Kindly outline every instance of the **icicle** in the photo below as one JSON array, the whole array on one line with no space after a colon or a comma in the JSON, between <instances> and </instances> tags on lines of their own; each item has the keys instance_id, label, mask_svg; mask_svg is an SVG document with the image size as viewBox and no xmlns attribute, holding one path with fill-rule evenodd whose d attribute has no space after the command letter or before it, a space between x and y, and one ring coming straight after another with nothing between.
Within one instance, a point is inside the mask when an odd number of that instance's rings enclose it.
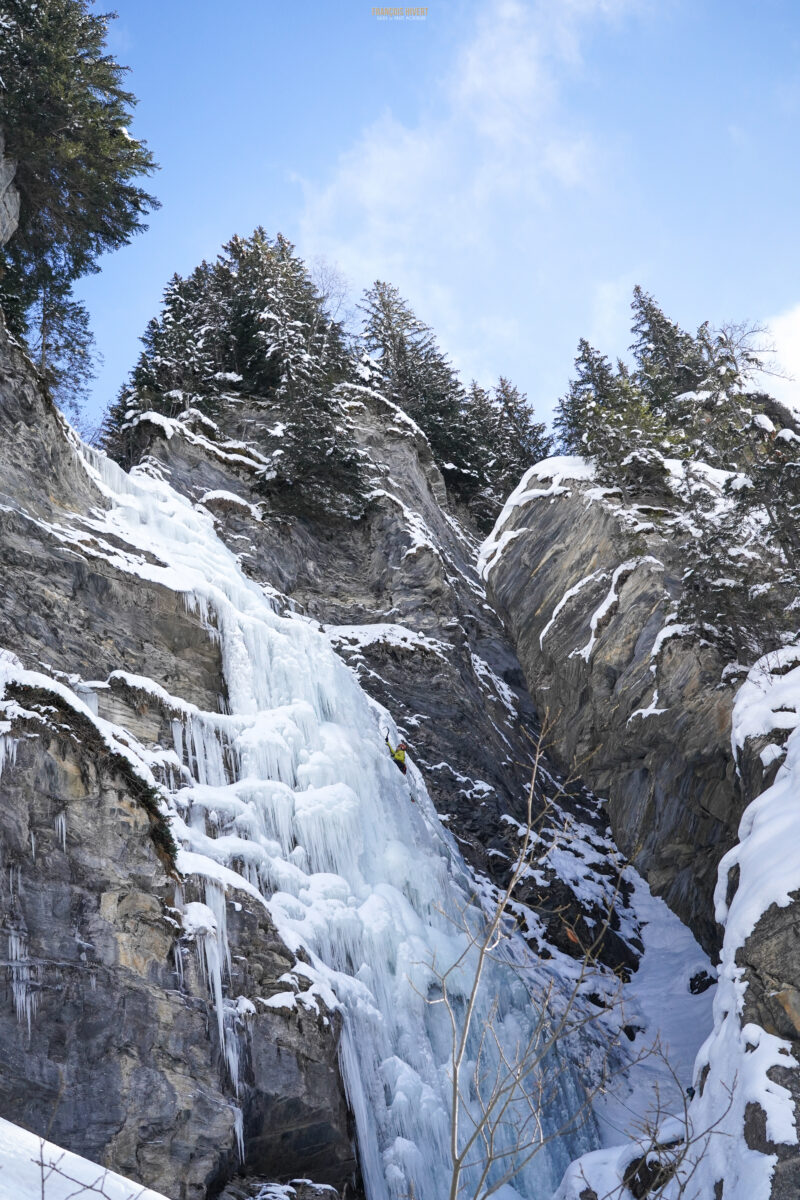
<instances>
[{"instance_id":1,"label":"icicle","mask_svg":"<svg viewBox=\"0 0 800 1200\"><path fill-rule=\"evenodd\" d=\"M31 1032L32 1020L38 1004L38 993L30 987L33 980L31 964L27 952L27 938L22 932L10 931L8 935L8 957L12 991L17 1019L26 1021L29 1036Z\"/></svg>"},{"instance_id":2,"label":"icicle","mask_svg":"<svg viewBox=\"0 0 800 1200\"><path fill-rule=\"evenodd\" d=\"M227 931L227 915L226 900L224 891L219 885L212 881L207 881L205 891L205 902L213 914L216 924L216 934L218 946L225 961L228 978L231 973L231 957Z\"/></svg>"},{"instance_id":3,"label":"icicle","mask_svg":"<svg viewBox=\"0 0 800 1200\"><path fill-rule=\"evenodd\" d=\"M239 1070L240 1062L238 1037L235 1026L235 1020L231 1014L226 1014L227 1019L224 1023L225 1029L224 1052L229 1075L236 1096L239 1096Z\"/></svg>"},{"instance_id":4,"label":"icicle","mask_svg":"<svg viewBox=\"0 0 800 1200\"><path fill-rule=\"evenodd\" d=\"M55 830L61 845L63 851L66 852L66 837L67 827L66 812L62 811L56 815L54 823Z\"/></svg>"},{"instance_id":5,"label":"icicle","mask_svg":"<svg viewBox=\"0 0 800 1200\"><path fill-rule=\"evenodd\" d=\"M172 728L173 742L174 748L179 762L183 765L184 759L184 750L183 727L179 719L174 718L171 724Z\"/></svg>"},{"instance_id":6,"label":"icicle","mask_svg":"<svg viewBox=\"0 0 800 1200\"><path fill-rule=\"evenodd\" d=\"M16 755L18 740L3 733L0 737L0 777L7 762L12 768L16 762Z\"/></svg>"},{"instance_id":7,"label":"icicle","mask_svg":"<svg viewBox=\"0 0 800 1200\"><path fill-rule=\"evenodd\" d=\"M185 986L184 977L184 967L181 944L176 940L173 947L173 956L176 974L178 978L179 990L183 991Z\"/></svg>"},{"instance_id":8,"label":"icicle","mask_svg":"<svg viewBox=\"0 0 800 1200\"><path fill-rule=\"evenodd\" d=\"M220 1048L225 1053L225 1039L224 1016L220 954L216 936L213 932L201 935L198 939L201 943L206 966L206 976L213 998L217 1017Z\"/></svg>"},{"instance_id":9,"label":"icicle","mask_svg":"<svg viewBox=\"0 0 800 1200\"><path fill-rule=\"evenodd\" d=\"M32 829L30 832L30 841L32 858L35 865L36 858L36 854L35 835Z\"/></svg>"},{"instance_id":10,"label":"icicle","mask_svg":"<svg viewBox=\"0 0 800 1200\"><path fill-rule=\"evenodd\" d=\"M234 1115L234 1130L237 1148L238 1157L240 1163L244 1163L245 1156L244 1139L244 1125L242 1109L237 1106L233 1106L232 1110Z\"/></svg>"}]
</instances>

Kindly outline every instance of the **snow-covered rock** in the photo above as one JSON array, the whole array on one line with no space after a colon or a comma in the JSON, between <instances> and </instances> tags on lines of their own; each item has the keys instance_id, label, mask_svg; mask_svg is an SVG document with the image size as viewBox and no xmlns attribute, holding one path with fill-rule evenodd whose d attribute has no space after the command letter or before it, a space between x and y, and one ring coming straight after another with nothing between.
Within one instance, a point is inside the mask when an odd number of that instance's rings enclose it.
<instances>
[{"instance_id":1,"label":"snow-covered rock","mask_svg":"<svg viewBox=\"0 0 800 1200\"><path fill-rule=\"evenodd\" d=\"M722 680L723 662L715 648L691 638L674 614L684 568L670 541L669 524L658 524L647 504L624 505L618 490L596 487L591 468L581 460L554 458L532 467L510 499L480 554L489 596L505 620L538 710L548 715L553 750L562 769L575 772L609 800L611 826L622 849L710 951L720 944L711 904L719 859L733 842L741 806L728 734L736 679Z\"/></svg>"}]
</instances>

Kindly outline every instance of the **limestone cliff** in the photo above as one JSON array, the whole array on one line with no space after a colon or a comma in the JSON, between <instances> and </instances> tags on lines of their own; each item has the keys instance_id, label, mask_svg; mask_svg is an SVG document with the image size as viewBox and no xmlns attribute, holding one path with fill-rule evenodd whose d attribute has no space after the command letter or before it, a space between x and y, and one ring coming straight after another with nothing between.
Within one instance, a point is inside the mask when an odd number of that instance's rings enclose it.
<instances>
[{"instance_id":1,"label":"limestone cliff","mask_svg":"<svg viewBox=\"0 0 800 1200\"><path fill-rule=\"evenodd\" d=\"M0 1107L6 1117L180 1200L201 1200L237 1168L237 1125L241 1121L249 1168L272 1178L315 1172L319 1180L341 1187L356 1175L355 1148L337 1061L337 1020L320 1009L319 1015L270 1008L257 1001L286 988L278 979L295 964L263 908L231 888L226 902L232 956L230 991L241 999L239 1025L242 1058L238 1096L226 1071L207 982L174 908L179 881L169 850L151 833L159 818L143 804L147 790L125 757L126 745L113 748L80 704L93 695L79 680L105 678L118 667L156 678L190 702L217 712L224 689L219 646L207 624L173 591L114 567L115 548L75 529L83 517L107 504L80 466L63 421L38 387L29 363L2 331L0 353L0 552L0 643L43 678L43 685L6 688L3 734L0 922L6 943L4 1001L0 1006ZM117 685L102 690L93 708L153 744L175 716L158 698ZM184 902L203 898L194 882L183 880Z\"/></svg>"},{"instance_id":2,"label":"limestone cliff","mask_svg":"<svg viewBox=\"0 0 800 1200\"><path fill-rule=\"evenodd\" d=\"M346 1093L342 1062L364 1047L343 1048L341 1012L293 928L309 899L309 853L316 853L319 880L365 836L353 788L382 808L386 860L374 863L376 907L386 887L399 888L435 921L461 846L472 865L471 891L505 878L523 815L535 719L520 668L472 566L476 542L450 509L424 436L404 415L366 389L349 413L353 433L373 463L374 493L368 518L350 525L288 517L262 504L255 484L261 463L251 424L264 416L243 402L231 408L225 429L192 411L179 420L140 419L136 426L138 483L117 472L114 494L43 392L29 362L3 331L0 335L0 629L2 696L0 920L7 947L1 1033L0 1114L177 1200L206 1200L226 1184L252 1192L257 1180L305 1177L349 1191L360 1188L357 1150L375 1172L376 1147L354 1143L354 1102L363 1125L374 1119L365 1099ZM632 971L642 948L618 857L592 797L575 787L559 799L558 818L524 891L529 937L546 962L569 958L612 909L602 954L610 967ZM379 720L353 675L411 742L416 809L368 727ZM309 849L296 844L285 827L285 804L300 802L283 781L264 796L250 782L244 760L257 750L263 778L293 781L308 809L294 816ZM244 678L258 659L262 673L285 679L286 698L262 729L253 725L257 700L233 693L274 686L271 678ZM331 848L319 843L313 797L327 796ZM373 1105L394 1119L391 1087L375 1069ZM448 842L427 802L419 766L454 836ZM220 559L206 579L186 535ZM256 605L261 643L241 657ZM324 792L332 763L353 786ZM344 938L343 966L370 979ZM341 897L331 881L330 920L340 922ZM297 643L289 666L278 655L280 640ZM337 949L319 920L320 954ZM542 786L554 796L560 781L547 770ZM203 854L176 848L172 830ZM421 856L402 871L404 846ZM284 896L274 911L263 898L276 891ZM225 588L238 588L235 612ZM403 988L406 967L390 977Z\"/></svg>"},{"instance_id":3,"label":"limestone cliff","mask_svg":"<svg viewBox=\"0 0 800 1200\"><path fill-rule=\"evenodd\" d=\"M718 862L733 843L744 803L730 747L731 707L737 683L714 648L687 636L674 615L684 567L670 540L668 524L659 525L645 503L632 511L613 490L598 488L581 460L551 459L532 470L514 494L484 550L484 570L491 599L506 622L539 712L548 716L553 752L563 768L580 776L608 800L609 819L620 847L709 950L719 945L712 900Z\"/></svg>"},{"instance_id":4,"label":"limestone cliff","mask_svg":"<svg viewBox=\"0 0 800 1200\"><path fill-rule=\"evenodd\" d=\"M540 712L548 714L552 750L563 769L576 771L608 799L608 814L618 843L657 891L721 960L714 1030L698 1057L691 1120L696 1138L682 1167L700 1196L738 1195L743 1178L776 1200L789 1200L800 1191L800 1165L794 1133L800 1096L797 1065L800 1060L800 955L797 950L798 884L796 845L798 768L796 732L798 704L798 650L794 644L767 656L748 673L675 619L684 565L670 528L674 514L654 504L625 505L618 490L596 487L590 466L579 459L555 458L536 465L523 479L482 550L482 568L490 597L505 620ZM660 1186L652 1171L635 1176L644 1162L632 1148L584 1162L558 1193L560 1200L599 1195L627 1180L635 1196Z\"/></svg>"}]
</instances>

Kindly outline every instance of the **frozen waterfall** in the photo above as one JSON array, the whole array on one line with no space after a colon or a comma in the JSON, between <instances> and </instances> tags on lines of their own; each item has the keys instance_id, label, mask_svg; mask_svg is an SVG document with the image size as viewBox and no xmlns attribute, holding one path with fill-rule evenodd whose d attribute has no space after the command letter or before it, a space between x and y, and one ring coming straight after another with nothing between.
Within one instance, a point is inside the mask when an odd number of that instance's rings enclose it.
<instances>
[{"instance_id":1,"label":"frozen waterfall","mask_svg":"<svg viewBox=\"0 0 800 1200\"><path fill-rule=\"evenodd\" d=\"M229 712L206 713L167 695L148 679L126 677L129 684L161 695L177 714L173 723L176 761L150 764L170 793L181 871L201 877L206 903L185 906L184 926L197 940L216 1011L230 1077L237 1083L238 1052L234 1018L249 1001L223 996L227 949L225 887L232 882L264 903L289 948L304 947L311 964L300 964L272 1005L338 1005L343 1015L341 1064L357 1127L362 1168L369 1200L440 1200L449 1193L452 1028L447 1009L437 1003L437 973L460 957L468 943L459 914L478 924L481 918L470 897L470 875L414 768L404 780L386 754L381 726L391 721L366 695L314 622L278 615L265 591L244 575L235 557L215 534L211 517L144 470L129 476L100 454L84 450L86 468L107 499L109 510L95 513L89 522L115 565L184 594L187 606L200 611L220 640ZM473 1060L491 1009L499 1044L483 1048L488 1070L529 1036L539 1017L517 975L501 961L491 961L484 978L479 1019L468 1054ZM596 1145L590 1124L543 1147L499 1195L548 1200L570 1160ZM541 1135L559 1128L584 1100L577 1074L561 1063ZM471 955L450 985L457 1017L470 981ZM507 1167L507 1159L489 1177L496 1181ZM478 1145L473 1180L480 1174Z\"/></svg>"}]
</instances>

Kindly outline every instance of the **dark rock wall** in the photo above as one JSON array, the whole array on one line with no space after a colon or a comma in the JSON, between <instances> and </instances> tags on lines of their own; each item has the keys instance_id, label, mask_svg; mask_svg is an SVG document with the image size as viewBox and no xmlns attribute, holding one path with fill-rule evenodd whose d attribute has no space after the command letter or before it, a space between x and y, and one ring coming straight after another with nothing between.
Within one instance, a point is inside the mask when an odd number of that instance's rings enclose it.
<instances>
[{"instance_id":1,"label":"dark rock wall","mask_svg":"<svg viewBox=\"0 0 800 1200\"><path fill-rule=\"evenodd\" d=\"M244 571L268 587L278 605L297 609L324 624L335 648L355 671L364 689L390 711L423 773L432 798L472 866L500 882L516 851L516 837L505 816L524 822L538 723L519 661L476 573L478 542L466 518L448 506L444 484L424 436L407 417L375 393L362 388L346 407L351 436L369 461L374 498L363 520L330 522L278 511L262 501L258 487L258 465L247 448L259 444L259 427L274 425L281 412L241 398L217 416L218 425L190 410L167 431L161 422L140 419L132 438L135 458L144 469L160 472L179 491L214 514L218 534L239 557ZM592 920L606 924L607 913L560 880L544 865L545 891L524 897L542 916L547 942L573 955L577 952L567 933L573 925L588 938ZM563 824L565 808L595 832L600 856L608 853L606 816L578 784L559 797L558 824ZM639 951L617 936L617 917L613 917L600 954L606 965L635 967ZM555 795L563 782L546 769L539 772L539 790ZM629 898L622 891L610 901L624 908Z\"/></svg>"}]
</instances>

